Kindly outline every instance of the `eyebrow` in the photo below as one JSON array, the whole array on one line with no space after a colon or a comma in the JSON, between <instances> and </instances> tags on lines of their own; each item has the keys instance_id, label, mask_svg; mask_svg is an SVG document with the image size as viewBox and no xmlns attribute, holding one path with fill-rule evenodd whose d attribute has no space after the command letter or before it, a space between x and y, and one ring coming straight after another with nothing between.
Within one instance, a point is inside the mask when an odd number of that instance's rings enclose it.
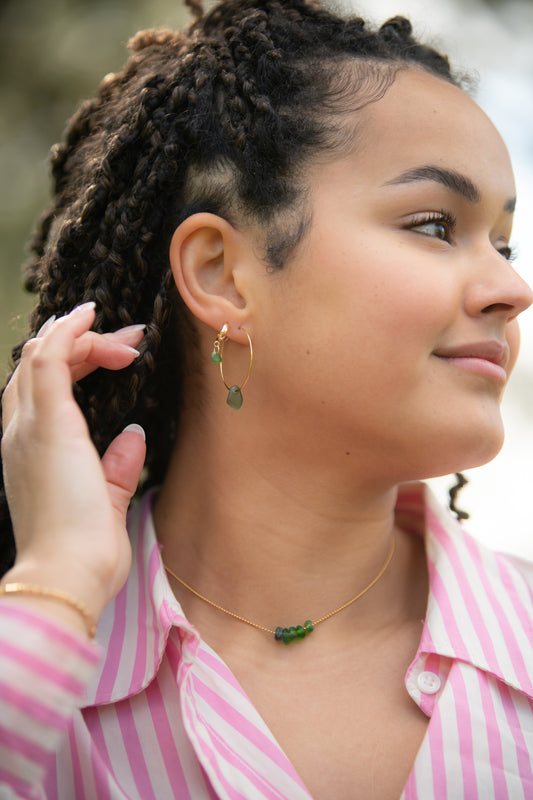
<instances>
[{"instance_id":1,"label":"eyebrow","mask_svg":"<svg viewBox=\"0 0 533 800\"><path fill-rule=\"evenodd\" d=\"M477 186L467 177L453 170L443 168L434 166L421 166L407 171L387 182L385 185L395 185L423 181L431 181L439 183L454 192L464 197L470 202L478 202L481 198L481 194Z\"/></svg>"},{"instance_id":2,"label":"eyebrow","mask_svg":"<svg viewBox=\"0 0 533 800\"><path fill-rule=\"evenodd\" d=\"M384 185L395 185L420 181L433 181L441 184L456 193L464 197L470 202L474 203L480 201L481 197L481 193L478 187L466 176L453 170L429 165L411 169L394 178ZM514 213L516 205L516 197L510 197L505 202L503 206L504 212L510 214Z\"/></svg>"}]
</instances>

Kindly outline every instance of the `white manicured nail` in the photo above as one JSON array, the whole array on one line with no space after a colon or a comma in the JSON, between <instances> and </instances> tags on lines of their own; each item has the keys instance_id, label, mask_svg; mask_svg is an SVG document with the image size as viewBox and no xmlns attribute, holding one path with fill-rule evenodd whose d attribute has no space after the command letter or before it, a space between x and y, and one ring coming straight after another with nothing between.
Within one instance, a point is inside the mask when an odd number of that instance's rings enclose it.
<instances>
[{"instance_id":1,"label":"white manicured nail","mask_svg":"<svg viewBox=\"0 0 533 800\"><path fill-rule=\"evenodd\" d=\"M140 356L140 352L136 349L125 344L117 342L115 345L132 354L136 357Z\"/></svg>"},{"instance_id":2,"label":"white manicured nail","mask_svg":"<svg viewBox=\"0 0 533 800\"><path fill-rule=\"evenodd\" d=\"M128 431L133 432L139 435L145 440L146 438L144 429L140 425L133 423L134 424L130 424L124 428L123 432L127 432Z\"/></svg>"},{"instance_id":3,"label":"white manicured nail","mask_svg":"<svg viewBox=\"0 0 533 800\"><path fill-rule=\"evenodd\" d=\"M41 338L52 326L56 319L56 315L54 314L48 318L43 324L38 331L35 338Z\"/></svg>"},{"instance_id":4,"label":"white manicured nail","mask_svg":"<svg viewBox=\"0 0 533 800\"><path fill-rule=\"evenodd\" d=\"M116 334L131 333L139 332L145 330L147 326L144 324L135 324L127 326L116 330L112 332Z\"/></svg>"},{"instance_id":5,"label":"white manicured nail","mask_svg":"<svg viewBox=\"0 0 533 800\"><path fill-rule=\"evenodd\" d=\"M96 307L96 303L94 301L90 301L85 303L84 303L75 307L72 311L71 313L82 313L90 309L94 309Z\"/></svg>"}]
</instances>

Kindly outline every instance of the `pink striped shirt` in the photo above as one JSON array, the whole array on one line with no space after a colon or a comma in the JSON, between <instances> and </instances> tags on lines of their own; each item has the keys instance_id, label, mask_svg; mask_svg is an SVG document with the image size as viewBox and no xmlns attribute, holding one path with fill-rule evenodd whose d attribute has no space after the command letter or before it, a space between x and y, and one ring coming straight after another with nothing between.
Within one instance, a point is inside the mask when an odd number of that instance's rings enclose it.
<instances>
[{"instance_id":1,"label":"pink striped shirt","mask_svg":"<svg viewBox=\"0 0 533 800\"><path fill-rule=\"evenodd\" d=\"M311 800L304 784L230 671L187 621L168 584L155 537L148 495L129 512L134 561L128 582L101 619L97 636L104 653L41 617L19 609L13 601L0 603L0 797L118 800L163 800L174 798L197 800ZM505 800L533 799L533 565L490 552L465 534L447 512L440 510L426 487L415 483L401 489L397 507L399 525L416 533L424 532L431 585L421 643L405 677L406 691L431 720L402 795L402 800Z\"/></svg>"}]
</instances>

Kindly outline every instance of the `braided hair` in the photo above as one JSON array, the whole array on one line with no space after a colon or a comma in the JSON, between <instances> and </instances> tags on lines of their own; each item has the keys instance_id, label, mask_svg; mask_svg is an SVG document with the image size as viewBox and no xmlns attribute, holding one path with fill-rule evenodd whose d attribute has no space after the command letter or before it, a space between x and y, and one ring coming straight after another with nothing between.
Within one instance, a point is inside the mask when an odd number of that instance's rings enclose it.
<instances>
[{"instance_id":1,"label":"braided hair","mask_svg":"<svg viewBox=\"0 0 533 800\"><path fill-rule=\"evenodd\" d=\"M360 17L342 18L312 0L224 0L205 15L199 0L185 0L195 18L183 33L162 29L139 32L129 43L131 55L122 71L105 77L95 98L84 102L68 123L63 139L52 151L53 200L31 242L34 257L26 271L26 287L39 296L30 320L31 337L52 314L61 315L83 301L97 301L95 331L106 332L140 321L148 324L139 359L127 369L110 373L99 369L74 386L75 396L87 420L93 440L100 453L130 420L144 425L148 443L144 486L155 484L164 476L177 430L185 375L196 368L196 337L193 322L173 283L168 254L172 233L185 218L199 211L217 213L236 225L249 221L259 222L265 232L265 267L277 271L306 230L301 209L305 192L302 167L318 152L334 152L354 141L343 125L343 115L381 98L400 69L413 65L458 85L444 56L414 39L409 21L395 16L378 30L370 29ZM0 491L0 575L13 564L15 548L3 487ZM19 359L23 342L13 350L13 368ZM297 217L291 230L285 221Z\"/></svg>"}]
</instances>

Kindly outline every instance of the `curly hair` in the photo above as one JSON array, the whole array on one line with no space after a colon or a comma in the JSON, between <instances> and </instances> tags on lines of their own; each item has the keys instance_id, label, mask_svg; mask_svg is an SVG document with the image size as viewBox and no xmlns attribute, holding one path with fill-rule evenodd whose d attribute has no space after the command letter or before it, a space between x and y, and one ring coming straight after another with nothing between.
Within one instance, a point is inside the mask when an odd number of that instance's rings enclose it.
<instances>
[{"instance_id":1,"label":"curly hair","mask_svg":"<svg viewBox=\"0 0 533 800\"><path fill-rule=\"evenodd\" d=\"M148 324L140 358L126 370L110 373L99 369L73 388L100 453L129 421L140 422L146 430L148 445L144 487L160 482L165 472L177 430L185 375L197 367L195 325L176 290L169 265L169 244L175 228L190 215L201 210L219 214L236 226L254 220L265 230L265 268L281 270L290 251L304 234L305 183L303 168L317 153L337 153L357 136L342 123L346 113L381 99L400 69L413 65L458 85L445 56L415 40L409 20L395 16L375 31L359 17L342 18L313 0L225 0L205 14L199 0L185 0L195 18L184 33L161 29L140 32L128 43L132 54L121 72L104 77L96 97L83 103L68 123L62 142L52 148L53 203L41 220L31 243L34 257L27 269L26 288L39 296L30 320L32 336L52 314L61 315L83 301L97 301L95 330L105 332L139 321ZM3 487L0 491L0 575L14 563L15 547ZM20 357L23 342L13 350L13 368Z\"/></svg>"}]
</instances>

